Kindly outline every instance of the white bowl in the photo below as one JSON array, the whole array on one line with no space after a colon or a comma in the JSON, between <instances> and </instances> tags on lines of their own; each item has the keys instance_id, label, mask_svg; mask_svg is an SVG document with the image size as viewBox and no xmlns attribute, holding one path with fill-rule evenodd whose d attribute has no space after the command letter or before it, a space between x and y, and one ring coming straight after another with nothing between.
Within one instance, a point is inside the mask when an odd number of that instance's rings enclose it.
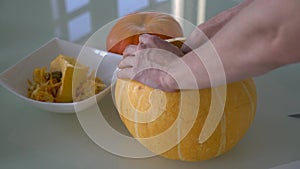
<instances>
[{"instance_id":1,"label":"white bowl","mask_svg":"<svg viewBox=\"0 0 300 169\"><path fill-rule=\"evenodd\" d=\"M122 56L115 54L110 53L93 48L82 46L56 38L54 38L35 51L31 54L20 61L0 74L0 84L1 84L10 91L23 99L29 103L41 109L46 110L51 112L64 113L73 113L87 108L96 101L100 101L104 96L110 92L111 84L111 80L119 62L122 58ZM96 76L101 78L108 87L96 95L85 100L79 102L67 103L52 103L36 101L31 99L27 97L27 91L28 85L27 80L32 79L32 75L34 68L41 67L47 67L49 70L50 63L53 59L60 54L71 56L78 59L80 63L90 67L92 70L96 70Z\"/></svg>"}]
</instances>

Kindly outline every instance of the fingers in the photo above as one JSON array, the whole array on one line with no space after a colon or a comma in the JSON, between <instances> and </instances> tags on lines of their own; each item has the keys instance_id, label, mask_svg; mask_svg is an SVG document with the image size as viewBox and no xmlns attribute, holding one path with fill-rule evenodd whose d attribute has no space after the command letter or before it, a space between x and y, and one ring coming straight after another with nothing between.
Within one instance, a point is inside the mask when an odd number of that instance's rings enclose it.
<instances>
[{"instance_id":1,"label":"fingers","mask_svg":"<svg viewBox=\"0 0 300 169\"><path fill-rule=\"evenodd\" d=\"M149 45L153 43L154 38L158 37L156 36L147 34L143 34L139 36L139 43L145 44L149 44Z\"/></svg>"},{"instance_id":2,"label":"fingers","mask_svg":"<svg viewBox=\"0 0 300 169\"><path fill-rule=\"evenodd\" d=\"M145 34L143 34L139 36L139 46L142 46L143 44L143 47L139 47L138 50L148 48L156 48L171 52L178 56L183 56L183 52L176 46L164 40L157 36L153 35Z\"/></svg>"},{"instance_id":3,"label":"fingers","mask_svg":"<svg viewBox=\"0 0 300 169\"><path fill-rule=\"evenodd\" d=\"M141 42L140 41L138 45L128 45L125 49L123 53L123 55L124 57L136 55L134 54L139 50L146 49L147 47L147 45L145 43Z\"/></svg>"},{"instance_id":4,"label":"fingers","mask_svg":"<svg viewBox=\"0 0 300 169\"><path fill-rule=\"evenodd\" d=\"M133 79L134 75L133 69L132 68L128 68L126 69L122 69L117 72L117 77L121 79Z\"/></svg>"},{"instance_id":5,"label":"fingers","mask_svg":"<svg viewBox=\"0 0 300 169\"><path fill-rule=\"evenodd\" d=\"M144 34L143 34L139 36L139 43L144 45L144 47L149 48L160 48L163 43L167 43L167 42L163 40L159 37L154 35Z\"/></svg>"},{"instance_id":6,"label":"fingers","mask_svg":"<svg viewBox=\"0 0 300 169\"><path fill-rule=\"evenodd\" d=\"M140 43L137 45L137 50L135 51L146 49L147 47L148 46L144 43L142 42L138 42Z\"/></svg>"},{"instance_id":7,"label":"fingers","mask_svg":"<svg viewBox=\"0 0 300 169\"><path fill-rule=\"evenodd\" d=\"M127 57L123 57L125 58L121 60L118 66L120 69L130 68L134 66L136 63L136 58L133 56L129 56Z\"/></svg>"},{"instance_id":8,"label":"fingers","mask_svg":"<svg viewBox=\"0 0 300 169\"><path fill-rule=\"evenodd\" d=\"M181 48L182 52L185 54L186 54L192 51L192 47L191 49L188 44L184 43Z\"/></svg>"},{"instance_id":9,"label":"fingers","mask_svg":"<svg viewBox=\"0 0 300 169\"><path fill-rule=\"evenodd\" d=\"M123 52L123 56L125 57L134 55L134 54L137 50L137 46L135 45L128 45Z\"/></svg>"}]
</instances>

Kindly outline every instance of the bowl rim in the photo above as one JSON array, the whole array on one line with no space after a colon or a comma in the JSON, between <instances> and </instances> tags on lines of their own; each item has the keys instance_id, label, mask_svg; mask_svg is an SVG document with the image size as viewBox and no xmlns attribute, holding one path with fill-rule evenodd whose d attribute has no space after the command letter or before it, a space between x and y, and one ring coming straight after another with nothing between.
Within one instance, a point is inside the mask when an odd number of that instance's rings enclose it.
<instances>
[{"instance_id":1,"label":"bowl rim","mask_svg":"<svg viewBox=\"0 0 300 169\"><path fill-rule=\"evenodd\" d=\"M98 103L98 98L103 97L109 93L113 84L110 80L109 82L105 88L100 92L83 100L71 102L61 103L63 102L45 102L32 99L28 97L27 98L26 92L21 92L16 88L10 84L9 83L9 75L9 71L12 71L17 67L27 60L35 53L42 49L51 43L67 43L74 46L81 47L79 54L82 50L83 45L81 45L54 37L49 40L45 43L22 58L12 65L11 65L2 72L0 72L0 85L13 94L26 101L32 104L41 109L50 111L49 108L42 108L45 107L65 107L69 107L70 109L71 105L75 110L75 106L86 102L93 98L95 98ZM110 54L112 55L116 55L116 54L104 51L106 53L105 57ZM94 50L98 50L100 49L88 47ZM60 112L58 111L51 111L54 112ZM64 113L66 112L61 112Z\"/></svg>"}]
</instances>

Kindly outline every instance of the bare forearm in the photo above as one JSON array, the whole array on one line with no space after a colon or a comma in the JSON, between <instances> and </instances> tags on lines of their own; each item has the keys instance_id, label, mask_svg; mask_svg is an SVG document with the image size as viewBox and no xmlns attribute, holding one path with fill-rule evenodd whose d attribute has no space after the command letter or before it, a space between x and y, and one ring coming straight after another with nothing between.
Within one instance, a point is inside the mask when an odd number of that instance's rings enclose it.
<instances>
[{"instance_id":1,"label":"bare forearm","mask_svg":"<svg viewBox=\"0 0 300 169\"><path fill-rule=\"evenodd\" d=\"M197 30L196 28L187 39L182 47L182 52L187 53L194 49L198 48L208 40L210 39L225 25L236 15L242 10L253 2L255 0L246 0L244 1L238 5L222 12L216 16L201 24L197 26Z\"/></svg>"},{"instance_id":2,"label":"bare forearm","mask_svg":"<svg viewBox=\"0 0 300 169\"><path fill-rule=\"evenodd\" d=\"M289 0L285 1L279 0L261 0L254 2L244 10L218 33L212 40L212 41L222 60L227 77L228 82L239 80L250 77L257 76L284 65L298 61L300 53L299 52L297 42L300 37L300 22L299 18L300 14L300 2L297 0Z\"/></svg>"},{"instance_id":3,"label":"bare forearm","mask_svg":"<svg viewBox=\"0 0 300 169\"><path fill-rule=\"evenodd\" d=\"M252 3L229 22L210 40L216 50L223 64L227 82L228 83L263 74L278 67L295 62L300 61L300 54L297 43L300 38L300 12L300 1L296 0L290 0L286 1L278 0L260 0ZM209 66L209 71L220 75L220 68L213 57L216 53L212 50L210 44L208 43L185 55L182 59L190 67L196 78L200 89L210 87L210 82L206 67ZM217 74L215 78L220 78ZM219 79L213 79L219 82ZM188 89L188 81L187 86Z\"/></svg>"},{"instance_id":4,"label":"bare forearm","mask_svg":"<svg viewBox=\"0 0 300 169\"><path fill-rule=\"evenodd\" d=\"M174 47L162 40L149 36L140 36L140 42L133 51L129 52L128 57L126 57L120 62L119 67L121 69L118 73L118 78L126 78L133 79L146 84L152 87L161 89L167 91L172 91L178 89L199 89L217 86L223 84L228 83L263 74L278 67L288 64L300 61L300 52L298 42L300 38L300 0L255 0L242 10L227 23L208 41L199 47L181 57L182 52L174 52ZM161 50L154 50L153 47L157 47ZM161 49L168 51L168 53L162 52ZM144 68L153 68L146 70Z\"/></svg>"}]
</instances>

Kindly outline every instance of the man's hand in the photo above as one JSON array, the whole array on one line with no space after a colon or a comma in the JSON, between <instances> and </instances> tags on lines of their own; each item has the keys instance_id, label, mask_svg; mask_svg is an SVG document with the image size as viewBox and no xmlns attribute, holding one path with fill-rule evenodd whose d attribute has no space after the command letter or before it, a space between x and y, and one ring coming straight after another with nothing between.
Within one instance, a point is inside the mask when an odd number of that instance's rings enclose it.
<instances>
[{"instance_id":1,"label":"man's hand","mask_svg":"<svg viewBox=\"0 0 300 169\"><path fill-rule=\"evenodd\" d=\"M175 63L179 61L181 56L183 56L182 52L179 48L172 44L163 40L156 36L152 35L144 34L139 37L139 45L131 45L126 48L123 54L124 58L119 64L120 71L117 73L118 78L124 78L136 80L153 88L160 89L166 91L172 91L176 90L177 86L176 82L168 72L170 69L174 69L173 67Z\"/></svg>"},{"instance_id":2,"label":"man's hand","mask_svg":"<svg viewBox=\"0 0 300 169\"><path fill-rule=\"evenodd\" d=\"M218 31L222 29L224 25L225 25L236 15L244 8L254 1L255 0L245 0L245 1L238 5L222 12L216 16L201 24L192 32L185 42L181 49L185 53L187 53L199 47L213 37Z\"/></svg>"}]
</instances>

